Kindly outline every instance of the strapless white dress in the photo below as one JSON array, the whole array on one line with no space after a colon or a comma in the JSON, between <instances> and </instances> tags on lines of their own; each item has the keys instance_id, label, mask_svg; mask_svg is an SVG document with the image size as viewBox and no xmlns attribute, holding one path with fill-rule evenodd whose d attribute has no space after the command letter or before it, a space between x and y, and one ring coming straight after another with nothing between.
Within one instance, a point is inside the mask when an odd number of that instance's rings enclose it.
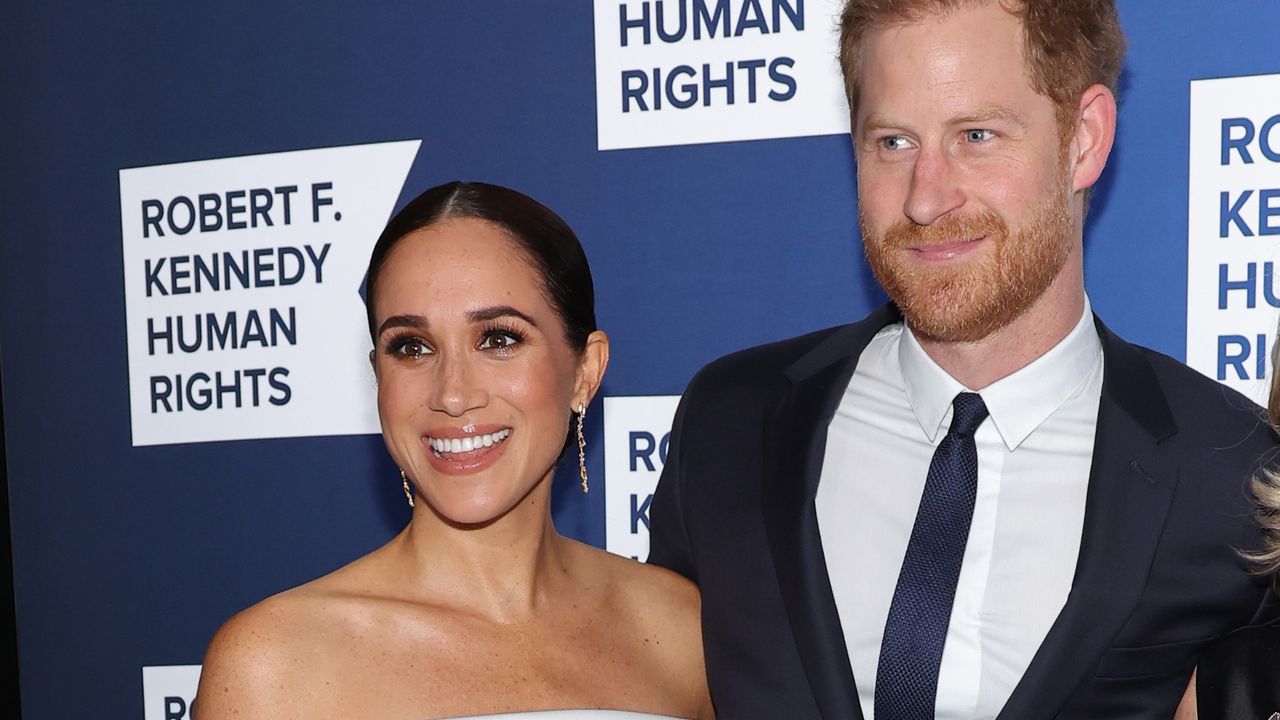
<instances>
[{"instance_id":1,"label":"strapless white dress","mask_svg":"<svg viewBox=\"0 0 1280 720\"><path fill-rule=\"evenodd\" d=\"M536 710L529 712L505 712L501 715L469 715L465 717L454 717L454 720L681 720L680 717L674 717L667 715L651 715L646 712L628 712L624 710Z\"/></svg>"}]
</instances>

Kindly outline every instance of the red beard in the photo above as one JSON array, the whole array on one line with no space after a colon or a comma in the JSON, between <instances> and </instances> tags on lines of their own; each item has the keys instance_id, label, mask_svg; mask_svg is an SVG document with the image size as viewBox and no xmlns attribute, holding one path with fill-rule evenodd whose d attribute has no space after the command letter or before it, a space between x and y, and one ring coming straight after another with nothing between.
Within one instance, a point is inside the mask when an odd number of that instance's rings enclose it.
<instances>
[{"instance_id":1,"label":"red beard","mask_svg":"<svg viewBox=\"0 0 1280 720\"><path fill-rule=\"evenodd\" d=\"M1056 194L1031 214L1028 223L1013 230L993 211L945 217L930 225L918 225L906 219L892 226L880 237L875 237L860 218L866 256L877 279L901 310L911 330L924 338L945 342L976 342L1011 324L1034 304L1064 267L1073 243L1065 192ZM975 256L931 265L911 256L911 248L979 238L985 236L984 247L974 248Z\"/></svg>"}]
</instances>

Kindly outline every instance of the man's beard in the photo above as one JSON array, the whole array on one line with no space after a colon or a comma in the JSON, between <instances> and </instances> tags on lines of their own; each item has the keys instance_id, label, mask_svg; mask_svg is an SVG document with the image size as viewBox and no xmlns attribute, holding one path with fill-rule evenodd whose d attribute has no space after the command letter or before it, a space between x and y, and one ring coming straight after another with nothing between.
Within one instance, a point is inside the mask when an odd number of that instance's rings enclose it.
<instances>
[{"instance_id":1,"label":"man's beard","mask_svg":"<svg viewBox=\"0 0 1280 720\"><path fill-rule=\"evenodd\" d=\"M859 213L865 251L874 275L900 310L912 331L925 338L943 342L976 342L1011 324L1034 304L1064 267L1073 244L1066 192L1054 193L1030 215L1025 225L1012 229L991 210L971 215L948 216L926 227L904 219L887 230L882 237L873 237ZM987 248L973 248L982 255L934 265L906 257L909 248L970 240L985 236Z\"/></svg>"}]
</instances>

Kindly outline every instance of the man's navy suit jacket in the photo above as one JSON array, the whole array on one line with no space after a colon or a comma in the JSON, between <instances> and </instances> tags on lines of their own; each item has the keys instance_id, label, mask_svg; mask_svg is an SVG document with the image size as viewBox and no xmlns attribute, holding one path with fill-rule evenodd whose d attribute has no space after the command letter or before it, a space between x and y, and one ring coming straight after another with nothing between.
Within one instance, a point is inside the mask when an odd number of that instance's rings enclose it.
<instances>
[{"instance_id":1,"label":"man's navy suit jacket","mask_svg":"<svg viewBox=\"0 0 1280 720\"><path fill-rule=\"evenodd\" d=\"M1252 576L1236 549L1258 549L1260 533L1252 518L1249 480L1276 450L1276 438L1257 405L1166 356L1123 342L1098 322L1104 357L1104 374L1079 558L1068 600L1000 715L1000 720L1171 718L1203 645L1231 630L1270 617L1276 610L1265 579ZM707 677L719 717L729 720L863 718L823 554L814 504L829 424L863 349L878 331L901 316L888 305L861 322L739 352L712 363L692 380L677 410L668 457L651 509L650 561L685 575L701 586Z\"/></svg>"}]
</instances>

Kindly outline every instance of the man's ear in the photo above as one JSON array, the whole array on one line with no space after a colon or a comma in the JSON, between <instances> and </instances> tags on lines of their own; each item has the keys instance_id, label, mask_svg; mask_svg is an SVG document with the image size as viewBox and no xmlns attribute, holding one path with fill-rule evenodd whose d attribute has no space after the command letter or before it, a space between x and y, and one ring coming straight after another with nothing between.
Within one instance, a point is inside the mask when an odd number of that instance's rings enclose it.
<instances>
[{"instance_id":1,"label":"man's ear","mask_svg":"<svg viewBox=\"0 0 1280 720\"><path fill-rule=\"evenodd\" d=\"M1076 122L1070 140L1068 160L1071 168L1072 192L1078 192L1094 185L1105 167L1115 140L1117 117L1117 105L1113 93L1104 85L1096 84L1087 88L1081 95Z\"/></svg>"},{"instance_id":2,"label":"man's ear","mask_svg":"<svg viewBox=\"0 0 1280 720\"><path fill-rule=\"evenodd\" d=\"M609 340L607 334L598 330L591 333L581 354L577 370L573 400L575 412L579 402L588 406L598 391L609 361Z\"/></svg>"}]
</instances>

